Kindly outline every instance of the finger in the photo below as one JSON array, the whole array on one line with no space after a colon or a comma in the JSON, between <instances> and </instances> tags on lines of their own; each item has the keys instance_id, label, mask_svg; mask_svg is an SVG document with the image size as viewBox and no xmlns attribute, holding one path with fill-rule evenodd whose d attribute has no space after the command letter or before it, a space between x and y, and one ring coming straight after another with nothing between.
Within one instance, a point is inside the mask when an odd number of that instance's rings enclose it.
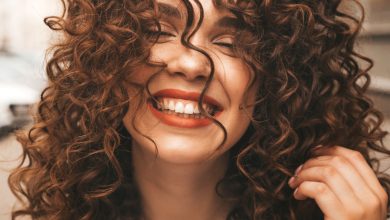
<instances>
[{"instance_id":1,"label":"finger","mask_svg":"<svg viewBox=\"0 0 390 220\"><path fill-rule=\"evenodd\" d=\"M388 197L386 192L380 183L374 172L360 152L343 147L339 146L329 148L321 147L316 149L313 153L318 156L323 155L331 155L343 157L347 159L355 168L355 169L359 171L360 175L362 176L364 180L370 188L380 199L383 210L387 210L387 205Z\"/></svg>"},{"instance_id":2,"label":"finger","mask_svg":"<svg viewBox=\"0 0 390 220\"><path fill-rule=\"evenodd\" d=\"M361 203L365 204L369 207L375 207L378 203L382 213L386 211L386 209L381 203L380 199L372 189L368 185L364 179L361 175L356 169L346 158L338 156L318 156L320 157L313 158L307 161L304 165L305 169L318 166L331 166L339 172L341 176L343 176L352 190L356 196L361 202Z\"/></svg>"},{"instance_id":3,"label":"finger","mask_svg":"<svg viewBox=\"0 0 390 220\"><path fill-rule=\"evenodd\" d=\"M345 219L344 217L345 215L343 211L343 206L339 199L335 195L328 187L326 184L318 182L305 181L296 189L294 193L294 197L298 200L302 200L308 198L314 199L321 210L324 214L326 216L331 219Z\"/></svg>"},{"instance_id":4,"label":"finger","mask_svg":"<svg viewBox=\"0 0 390 220\"><path fill-rule=\"evenodd\" d=\"M306 181L316 182L320 182L326 184L328 188L332 191L341 203L352 206L361 206L360 201L356 196L352 189L343 176L341 176L339 172L331 166L327 165L328 166L318 166L307 168L304 167L289 183L292 188L294 188Z\"/></svg>"}]
</instances>

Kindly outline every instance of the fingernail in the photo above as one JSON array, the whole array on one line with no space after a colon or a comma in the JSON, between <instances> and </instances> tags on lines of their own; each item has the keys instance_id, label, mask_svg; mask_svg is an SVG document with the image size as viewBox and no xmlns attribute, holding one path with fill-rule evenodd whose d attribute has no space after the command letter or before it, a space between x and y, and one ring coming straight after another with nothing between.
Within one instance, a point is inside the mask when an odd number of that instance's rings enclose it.
<instances>
[{"instance_id":1,"label":"fingernail","mask_svg":"<svg viewBox=\"0 0 390 220\"><path fill-rule=\"evenodd\" d=\"M302 170L303 164L301 165L296 169L294 174L295 176Z\"/></svg>"},{"instance_id":2,"label":"fingernail","mask_svg":"<svg viewBox=\"0 0 390 220\"><path fill-rule=\"evenodd\" d=\"M291 177L288 182L289 186L292 186L292 183L295 181L295 177Z\"/></svg>"},{"instance_id":3,"label":"fingernail","mask_svg":"<svg viewBox=\"0 0 390 220\"><path fill-rule=\"evenodd\" d=\"M314 146L312 149L312 151L314 151L318 149L323 147L323 145L316 145L318 146Z\"/></svg>"},{"instance_id":4,"label":"fingernail","mask_svg":"<svg viewBox=\"0 0 390 220\"><path fill-rule=\"evenodd\" d=\"M298 189L297 187L294 191L293 195L296 196Z\"/></svg>"}]
</instances>

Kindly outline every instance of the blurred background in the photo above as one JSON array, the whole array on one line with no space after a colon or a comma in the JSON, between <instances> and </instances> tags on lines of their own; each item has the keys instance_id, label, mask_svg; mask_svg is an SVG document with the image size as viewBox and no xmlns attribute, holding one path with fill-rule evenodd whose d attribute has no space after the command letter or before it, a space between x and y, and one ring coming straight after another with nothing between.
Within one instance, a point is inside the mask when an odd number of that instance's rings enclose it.
<instances>
[{"instance_id":1,"label":"blurred background","mask_svg":"<svg viewBox=\"0 0 390 220\"><path fill-rule=\"evenodd\" d=\"M39 98L39 95L45 84L44 64L45 54L45 49L49 46L52 39L54 38L49 28L44 25L43 18L49 15L57 15L60 8L60 1L46 0L0 0L0 138L4 137L9 132L18 127L25 125L30 119L28 115L29 106Z\"/></svg>"},{"instance_id":2,"label":"blurred background","mask_svg":"<svg viewBox=\"0 0 390 220\"><path fill-rule=\"evenodd\" d=\"M7 177L7 167L11 168L20 152L20 148L12 134L15 129L27 125L31 122L30 111L31 107L39 98L40 93L46 82L44 70L45 50L55 40L55 36L43 22L44 17L52 15L59 15L62 7L59 0L0 0L0 182L5 182ZM371 72L372 82L369 93L376 105L384 114L386 119L384 126L385 130L390 130L390 11L390 0L362 0L367 12L367 16L363 31L360 37L358 46L359 50L374 60L375 65ZM0 195L6 195L0 201L0 207L11 206L13 198L8 189L0 186ZM0 219L8 219L9 213L2 213L0 208ZM390 141L388 136L386 145L390 147Z\"/></svg>"}]
</instances>

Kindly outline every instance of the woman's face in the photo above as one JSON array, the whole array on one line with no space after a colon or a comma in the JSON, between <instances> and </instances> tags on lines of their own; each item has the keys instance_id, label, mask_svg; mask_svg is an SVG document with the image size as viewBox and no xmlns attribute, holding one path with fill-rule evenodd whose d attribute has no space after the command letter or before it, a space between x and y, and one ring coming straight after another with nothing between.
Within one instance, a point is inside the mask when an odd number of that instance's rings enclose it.
<instances>
[{"instance_id":1,"label":"woman's face","mask_svg":"<svg viewBox=\"0 0 390 220\"><path fill-rule=\"evenodd\" d=\"M210 63L204 55L183 45L181 39L185 25L187 11L184 4L179 0L157 0L161 14L160 23L162 32L157 43L151 47L151 61L166 63L166 68L153 67L146 65L141 67L133 75L132 81L145 85L147 81L156 71L160 70L150 81L148 87L152 95L157 99L160 104L150 102L143 104L136 115L133 125L131 121L137 106L131 104L123 122L133 138L133 145L134 151L155 156L156 152L155 144L143 135L151 138L156 143L158 151L158 158L168 162L184 164L195 163L221 156L237 142L244 133L250 122L249 117L252 113L253 108L240 109L240 107L254 102L254 96L257 85L252 86L248 92L248 96L245 96L252 76L248 67L241 58L235 57L231 46L235 34L238 30L236 17L227 10L216 8L211 0L201 0L204 13L204 19L200 28L190 39L190 43L207 52L213 60L215 67L214 76L205 97L205 110L209 111L225 128L227 132L226 142L218 149L224 138L223 130L209 119L199 118L197 100L210 73ZM194 17L197 24L200 11L193 0L192 3L195 12ZM153 32L157 29L151 26L149 31ZM129 94L134 90L129 89Z\"/></svg>"}]
</instances>

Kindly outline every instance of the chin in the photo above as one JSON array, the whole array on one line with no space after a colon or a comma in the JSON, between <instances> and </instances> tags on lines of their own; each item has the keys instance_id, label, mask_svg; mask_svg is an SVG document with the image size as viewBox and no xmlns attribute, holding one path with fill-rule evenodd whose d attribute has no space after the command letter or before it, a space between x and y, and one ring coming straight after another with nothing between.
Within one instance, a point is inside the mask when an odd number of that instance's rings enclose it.
<instances>
[{"instance_id":1,"label":"chin","mask_svg":"<svg viewBox=\"0 0 390 220\"><path fill-rule=\"evenodd\" d=\"M133 146L133 152L141 153L144 157L157 159L158 161L171 163L178 164L192 164L201 163L205 161L212 160L224 153L226 148L224 146L219 149L218 148L223 138L221 134L220 141L213 140L215 141L194 139L190 137L185 137L164 135L162 137L156 136L152 138L157 146L154 145L151 141L140 135L134 135L133 138L134 139Z\"/></svg>"}]
</instances>

